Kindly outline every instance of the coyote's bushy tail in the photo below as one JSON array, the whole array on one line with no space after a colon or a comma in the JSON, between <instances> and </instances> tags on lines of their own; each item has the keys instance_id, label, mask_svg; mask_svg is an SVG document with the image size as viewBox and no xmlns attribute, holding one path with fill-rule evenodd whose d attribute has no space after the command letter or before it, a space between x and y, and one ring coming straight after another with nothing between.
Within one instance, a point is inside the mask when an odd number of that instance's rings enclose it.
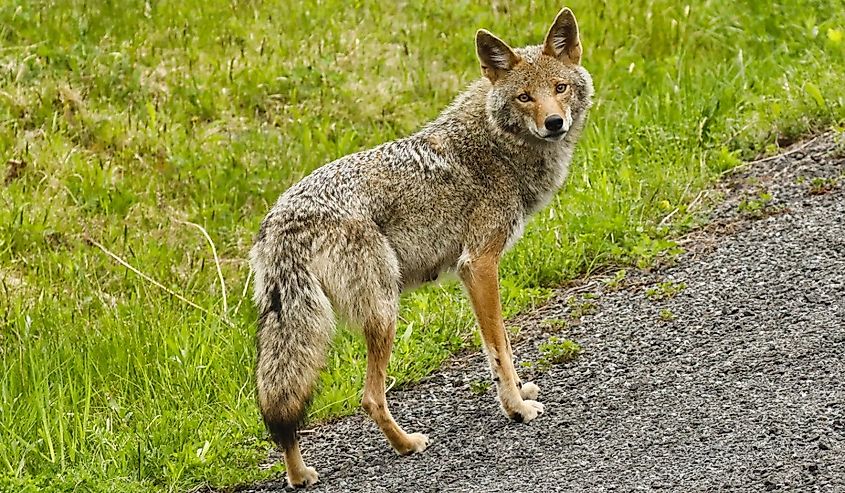
<instances>
[{"instance_id":1,"label":"coyote's bushy tail","mask_svg":"<svg viewBox=\"0 0 845 493\"><path fill-rule=\"evenodd\" d=\"M258 356L256 372L259 408L271 437L276 444L287 451L295 442L298 428L303 422L313 390L325 361L334 326L334 319L331 305L316 278L305 266L279 260L272 255L265 256L258 245L252 251L251 262L255 277L255 299L259 312L258 332L257 336Z\"/></svg>"}]
</instances>

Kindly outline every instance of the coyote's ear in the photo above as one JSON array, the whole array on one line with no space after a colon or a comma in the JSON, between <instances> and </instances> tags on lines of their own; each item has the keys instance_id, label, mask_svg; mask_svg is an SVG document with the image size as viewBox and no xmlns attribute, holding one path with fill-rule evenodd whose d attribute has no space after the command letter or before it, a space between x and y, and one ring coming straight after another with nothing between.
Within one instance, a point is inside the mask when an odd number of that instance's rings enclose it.
<instances>
[{"instance_id":1,"label":"coyote's ear","mask_svg":"<svg viewBox=\"0 0 845 493\"><path fill-rule=\"evenodd\" d=\"M547 55L558 59L566 63L575 64L579 64L581 59L582 51L577 23L573 13L569 8L563 8L558 14L545 39L543 53Z\"/></svg>"},{"instance_id":2,"label":"coyote's ear","mask_svg":"<svg viewBox=\"0 0 845 493\"><path fill-rule=\"evenodd\" d=\"M520 60L519 56L504 42L486 30L482 29L476 33L476 43L477 55L479 59L483 73L492 83L500 78L508 71L512 69Z\"/></svg>"}]
</instances>

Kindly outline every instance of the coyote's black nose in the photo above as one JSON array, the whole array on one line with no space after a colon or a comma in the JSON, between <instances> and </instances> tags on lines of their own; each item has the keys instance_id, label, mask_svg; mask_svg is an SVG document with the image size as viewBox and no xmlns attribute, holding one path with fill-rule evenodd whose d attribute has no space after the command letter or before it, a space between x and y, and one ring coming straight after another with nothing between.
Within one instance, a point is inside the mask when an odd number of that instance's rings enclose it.
<instances>
[{"instance_id":1,"label":"coyote's black nose","mask_svg":"<svg viewBox=\"0 0 845 493\"><path fill-rule=\"evenodd\" d=\"M561 130L563 126L563 118L556 114L554 115L548 116L545 120L544 124L546 129L552 132L557 132Z\"/></svg>"}]
</instances>

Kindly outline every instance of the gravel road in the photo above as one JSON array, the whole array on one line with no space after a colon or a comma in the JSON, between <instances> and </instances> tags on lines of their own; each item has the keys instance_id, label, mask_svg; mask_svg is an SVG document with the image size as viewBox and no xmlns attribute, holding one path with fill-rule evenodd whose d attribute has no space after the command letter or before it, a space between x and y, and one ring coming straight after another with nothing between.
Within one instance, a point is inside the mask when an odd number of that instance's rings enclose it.
<instances>
[{"instance_id":1,"label":"gravel road","mask_svg":"<svg viewBox=\"0 0 845 493\"><path fill-rule=\"evenodd\" d=\"M403 458L395 455L372 422L360 414L320 427L302 438L305 460L319 471L322 480L312 491L411 492L460 491L474 492L597 491L791 491L845 492L845 162L843 149L828 134L795 148L786 156L751 165L721 182L725 198L713 213L709 225L684 239L685 252L670 266L647 273L632 273L617 287L595 280L579 289L560 292L546 305L509 323L523 328L515 351L519 360L530 366L540 358L539 345L554 336L575 340L584 348L580 357L568 363L519 370L539 385L546 413L528 425L508 422L496 407L493 390L469 384L490 379L485 360L479 353L459 356L422 384L387 395L395 417L409 431L428 433L433 443L423 454ZM242 490L260 492L285 489L281 481Z\"/></svg>"}]
</instances>

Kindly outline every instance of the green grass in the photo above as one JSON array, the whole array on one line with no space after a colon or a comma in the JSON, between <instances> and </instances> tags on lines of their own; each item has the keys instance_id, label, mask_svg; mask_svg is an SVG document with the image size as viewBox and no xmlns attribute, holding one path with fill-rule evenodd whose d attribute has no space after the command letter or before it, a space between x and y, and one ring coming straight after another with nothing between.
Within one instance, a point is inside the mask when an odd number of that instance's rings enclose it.
<instances>
[{"instance_id":1,"label":"green grass","mask_svg":"<svg viewBox=\"0 0 845 493\"><path fill-rule=\"evenodd\" d=\"M253 398L254 310L243 295L248 269L245 256L262 217L283 189L330 159L412 132L433 116L479 73L472 40L477 27L487 27L514 45L539 42L559 7L550 2L449 2L281 2L198 0L6 0L0 8L0 160L0 320L0 491L180 491L203 484L230 485L279 474L279 468L262 472L257 466L269 450ZM723 170L805 134L842 124L845 113L845 6L842 1L694 1L691 8L669 0L598 2L572 0L585 44L584 64L594 75L598 95L567 186L535 220L502 266L504 305L509 315L546 297L553 286L611 263L646 263L673 246L670 235L689 225L688 203ZM472 343L472 314L457 285L447 283L405 295L391 373L399 385L422 378L452 352ZM343 331L338 337L313 409L316 419L349 412L358 405L364 367L361 337ZM137 268L209 312L195 309L118 264L88 240L99 242ZM221 286L209 246L199 230L181 221L202 224L216 245L229 298L225 314ZM658 222L677 208L669 226Z\"/></svg>"},{"instance_id":2,"label":"green grass","mask_svg":"<svg viewBox=\"0 0 845 493\"><path fill-rule=\"evenodd\" d=\"M556 336L552 336L546 341L540 344L538 348L540 353L540 357L537 362L537 366L547 369L552 365L570 362L579 356L582 350L581 346L577 342L567 339L563 339Z\"/></svg>"}]
</instances>

